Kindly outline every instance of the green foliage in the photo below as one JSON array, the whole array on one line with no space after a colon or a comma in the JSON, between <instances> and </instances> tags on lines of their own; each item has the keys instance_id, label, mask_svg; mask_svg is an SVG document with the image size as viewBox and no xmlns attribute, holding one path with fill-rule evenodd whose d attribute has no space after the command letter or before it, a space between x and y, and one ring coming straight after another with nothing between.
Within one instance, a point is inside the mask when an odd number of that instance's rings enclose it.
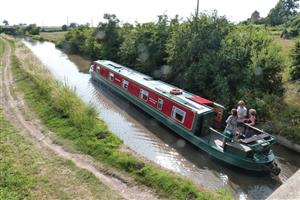
<instances>
[{"instance_id":1,"label":"green foliage","mask_svg":"<svg viewBox=\"0 0 300 200\"><path fill-rule=\"evenodd\" d=\"M205 97L213 99L228 106L236 104L237 99L243 98L248 93L254 94L252 100L265 94L275 94L281 96L283 91L281 79L281 68L283 64L280 54L280 48L271 42L272 40L263 28L256 28L249 26L232 27L224 18L220 18L216 16L202 16L181 24L173 33L168 43L168 62L172 67L168 80L174 84Z\"/></svg>"},{"instance_id":2,"label":"green foliage","mask_svg":"<svg viewBox=\"0 0 300 200\"><path fill-rule=\"evenodd\" d=\"M26 32L31 35L38 35L40 31L40 27L36 26L36 24L32 24L28 25L25 29Z\"/></svg>"},{"instance_id":3,"label":"green foliage","mask_svg":"<svg viewBox=\"0 0 300 200\"><path fill-rule=\"evenodd\" d=\"M291 75L291 79L294 80L300 80L300 40L297 40L294 45L293 49L292 50L291 58L292 58Z\"/></svg>"},{"instance_id":4,"label":"green foliage","mask_svg":"<svg viewBox=\"0 0 300 200\"><path fill-rule=\"evenodd\" d=\"M96 32L96 37L99 42L100 40L101 46L101 54L99 55L100 59L104 59L113 60L117 62L119 61L118 52L119 52L119 48L122 42L122 38L119 32L120 31L119 22L120 22L116 15L112 14L104 14L103 18L107 21L105 22L100 22L98 25Z\"/></svg>"},{"instance_id":5,"label":"green foliage","mask_svg":"<svg viewBox=\"0 0 300 200\"><path fill-rule=\"evenodd\" d=\"M281 34L281 37L288 39L290 38L294 38L300 35L300 14L298 13L297 15L289 20L285 28L284 29Z\"/></svg>"},{"instance_id":6,"label":"green foliage","mask_svg":"<svg viewBox=\"0 0 300 200\"><path fill-rule=\"evenodd\" d=\"M2 32L6 34L15 36L29 35L38 35L40 31L40 27L36 26L36 24L28 24L30 25L22 24L18 24L20 25L9 26L1 27L0 25L0 33L2 33Z\"/></svg>"},{"instance_id":7,"label":"green foliage","mask_svg":"<svg viewBox=\"0 0 300 200\"><path fill-rule=\"evenodd\" d=\"M226 99L225 96L228 90L227 85L222 83L226 82L226 80L220 76L218 69L219 63L219 57L218 52L221 48L222 41L228 33L232 27L225 18L216 15L210 16L202 14L199 18L194 17L188 21L182 23L175 28L167 44L167 51L168 55L167 59L168 63L172 68L167 78L168 81L178 86L193 92L216 100L220 100L220 97Z\"/></svg>"},{"instance_id":8,"label":"green foliage","mask_svg":"<svg viewBox=\"0 0 300 200\"><path fill-rule=\"evenodd\" d=\"M259 27L233 26L224 17L220 17L215 13L210 16L205 14L191 18L187 21L179 23L177 15L173 20L164 15L159 16L158 21L149 23L132 25L126 24L122 27L118 26L119 21L115 15L105 15L106 22L99 24L97 29L81 26L68 32L60 45L64 49L96 59L106 59L116 61L121 60L121 63L153 76L164 80L192 92L219 102L231 107L236 101L249 93L253 94L253 99L268 94L282 95L281 71L282 61L279 47L275 46L265 30Z\"/></svg>"},{"instance_id":9,"label":"green foliage","mask_svg":"<svg viewBox=\"0 0 300 200\"><path fill-rule=\"evenodd\" d=\"M67 25L63 24L65 25L62 25L62 29L61 27L62 31L67 31L67 27L68 29Z\"/></svg>"},{"instance_id":10,"label":"green foliage","mask_svg":"<svg viewBox=\"0 0 300 200\"><path fill-rule=\"evenodd\" d=\"M165 59L167 57L166 46L167 40L174 26L178 24L177 18L171 20L165 15L160 15L156 23L153 22L141 24L137 24L135 28L128 32L124 34L124 41L121 46L119 54L122 63L145 73L152 74L156 77L155 71L160 69L162 66L166 64Z\"/></svg>"},{"instance_id":11,"label":"green foliage","mask_svg":"<svg viewBox=\"0 0 300 200\"><path fill-rule=\"evenodd\" d=\"M15 148L13 149L9 142L11 135L15 133L15 130L11 126L4 118L2 111L0 108L0 139L1 143L0 156L0 199L13 200L30 199L30 192L36 180L35 181L34 177L27 174L25 170L20 169L14 166L10 160L9 154L14 151L16 151Z\"/></svg>"},{"instance_id":12,"label":"green foliage","mask_svg":"<svg viewBox=\"0 0 300 200\"><path fill-rule=\"evenodd\" d=\"M23 172L15 169L14 168L11 164L5 161L1 161L0 164L0 199L13 200L29 198L30 196L30 190L33 183L33 178L27 175Z\"/></svg>"},{"instance_id":13,"label":"green foliage","mask_svg":"<svg viewBox=\"0 0 300 200\"><path fill-rule=\"evenodd\" d=\"M299 8L298 0L279 0L275 7L272 9L270 11L267 17L267 19L268 23L272 26L283 24L288 22L291 18L297 14L297 8Z\"/></svg>"},{"instance_id":14,"label":"green foliage","mask_svg":"<svg viewBox=\"0 0 300 200\"><path fill-rule=\"evenodd\" d=\"M70 53L79 54L88 57L92 59L108 59L118 61L119 59L118 55L118 51L122 41L122 36L121 38L120 33L119 21L115 15L104 14L104 19L107 21L99 24L97 28L92 28L86 25L77 26L72 29L65 35L65 39L59 42L57 46L65 50Z\"/></svg>"},{"instance_id":15,"label":"green foliage","mask_svg":"<svg viewBox=\"0 0 300 200\"><path fill-rule=\"evenodd\" d=\"M92 174L83 169L79 169L72 161L65 161L58 158L47 151L41 153L41 149L38 148L25 138L20 135L4 117L0 107L0 139L1 143L0 156L0 200L7 200L40 199L79 199L92 197L98 199L120 199L117 195L105 186Z\"/></svg>"},{"instance_id":16,"label":"green foliage","mask_svg":"<svg viewBox=\"0 0 300 200\"><path fill-rule=\"evenodd\" d=\"M283 58L280 54L281 50L279 46L273 43L269 43L264 46L260 51L253 52L251 60L252 62L250 68L252 71L252 87L251 89L256 91L257 96L262 96L258 94L274 94L278 96L282 96L283 92L281 71L283 64Z\"/></svg>"},{"instance_id":17,"label":"green foliage","mask_svg":"<svg viewBox=\"0 0 300 200\"><path fill-rule=\"evenodd\" d=\"M72 29L68 32L65 34L65 38L59 44L58 42L58 46L62 48L68 52L76 54L80 54L89 57L93 58L95 57L94 53L94 45L96 41L95 36L95 29L90 28L87 26L79 26L79 27Z\"/></svg>"}]
</instances>

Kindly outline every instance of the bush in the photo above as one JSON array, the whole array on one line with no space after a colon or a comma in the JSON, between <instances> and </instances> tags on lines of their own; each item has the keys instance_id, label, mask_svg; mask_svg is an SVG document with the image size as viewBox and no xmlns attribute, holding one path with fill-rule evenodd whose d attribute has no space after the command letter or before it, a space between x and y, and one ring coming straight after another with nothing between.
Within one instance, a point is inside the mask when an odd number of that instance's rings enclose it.
<instances>
[{"instance_id":1,"label":"bush","mask_svg":"<svg viewBox=\"0 0 300 200\"><path fill-rule=\"evenodd\" d=\"M300 80L300 40L297 40L295 43L295 44L292 50L291 56L292 60L291 73L291 79L294 80Z\"/></svg>"}]
</instances>

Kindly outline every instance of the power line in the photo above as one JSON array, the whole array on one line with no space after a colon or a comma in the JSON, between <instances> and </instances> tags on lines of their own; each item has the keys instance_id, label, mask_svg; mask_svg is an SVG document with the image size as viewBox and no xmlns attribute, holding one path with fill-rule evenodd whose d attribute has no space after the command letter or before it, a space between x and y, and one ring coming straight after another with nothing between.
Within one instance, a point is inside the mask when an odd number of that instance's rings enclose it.
<instances>
[{"instance_id":1,"label":"power line","mask_svg":"<svg viewBox=\"0 0 300 200\"><path fill-rule=\"evenodd\" d=\"M199 7L199 0L197 0L197 4L196 13L196 17L198 17Z\"/></svg>"}]
</instances>

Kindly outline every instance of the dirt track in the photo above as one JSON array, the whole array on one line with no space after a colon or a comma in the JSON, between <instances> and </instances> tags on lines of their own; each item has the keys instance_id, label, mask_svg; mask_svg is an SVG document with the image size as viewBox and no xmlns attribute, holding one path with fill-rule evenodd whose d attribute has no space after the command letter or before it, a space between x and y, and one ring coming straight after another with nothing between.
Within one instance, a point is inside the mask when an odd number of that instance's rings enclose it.
<instances>
[{"instance_id":1,"label":"dirt track","mask_svg":"<svg viewBox=\"0 0 300 200\"><path fill-rule=\"evenodd\" d=\"M53 141L48 135L52 134L49 130L45 130L45 128L36 117L32 117L29 121L24 114L31 113L26 104L21 93L15 92L15 84L11 70L11 61L12 49L9 43L4 38L5 44L5 51L1 61L3 66L0 73L0 105L3 109L5 117L19 130L22 135L29 138L37 148L46 152L50 150L60 157L64 159L73 161L77 167L85 169L94 174L100 181L125 199L141 199L145 200L150 199L158 199L148 188L142 187L132 183L128 184L120 179L108 175L97 168L95 163L91 157L84 155L67 152L63 147L56 144ZM35 116L33 112L30 116Z\"/></svg>"}]
</instances>

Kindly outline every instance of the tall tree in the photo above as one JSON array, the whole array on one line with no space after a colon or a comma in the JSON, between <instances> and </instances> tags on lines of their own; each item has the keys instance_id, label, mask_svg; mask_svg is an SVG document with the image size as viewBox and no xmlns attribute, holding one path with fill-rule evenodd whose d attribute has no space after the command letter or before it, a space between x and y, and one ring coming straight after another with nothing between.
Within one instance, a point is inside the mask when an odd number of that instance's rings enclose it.
<instances>
[{"instance_id":1,"label":"tall tree","mask_svg":"<svg viewBox=\"0 0 300 200\"><path fill-rule=\"evenodd\" d=\"M269 24L273 26L282 24L286 23L286 22L297 14L297 8L299 8L298 0L279 0L275 7L271 9L267 17Z\"/></svg>"},{"instance_id":2,"label":"tall tree","mask_svg":"<svg viewBox=\"0 0 300 200\"><path fill-rule=\"evenodd\" d=\"M221 47L222 41L230 31L231 26L225 18L217 16L216 12L211 16L202 14L198 17L194 17L185 22L181 23L172 33L167 44L167 51L168 55L167 59L168 63L172 68L167 80L176 85L192 92L200 94L205 97L213 99L222 103L227 103L228 95L228 86L226 78L221 75L218 70L219 62L219 51Z\"/></svg>"},{"instance_id":3,"label":"tall tree","mask_svg":"<svg viewBox=\"0 0 300 200\"><path fill-rule=\"evenodd\" d=\"M6 26L10 25L9 24L7 20L3 20L3 22L2 23Z\"/></svg>"},{"instance_id":4,"label":"tall tree","mask_svg":"<svg viewBox=\"0 0 300 200\"><path fill-rule=\"evenodd\" d=\"M167 63L165 62L166 52L166 43L171 31L173 27L177 20L170 20L166 15L162 15L158 17L158 21L154 22L141 24L137 24L135 28L124 36L124 41L121 46L120 50L120 54L122 63L132 67L136 68L145 73L157 75L160 73L153 73Z\"/></svg>"},{"instance_id":5,"label":"tall tree","mask_svg":"<svg viewBox=\"0 0 300 200\"><path fill-rule=\"evenodd\" d=\"M230 32L222 44L222 48L220 52L220 70L223 76L227 77L230 94L230 99L233 100L237 98L242 98L247 93L251 93L253 98L260 97L267 93L281 95L282 93L281 73L282 59L279 47L273 44L271 39L265 31L266 30L250 27L238 27Z\"/></svg>"},{"instance_id":6,"label":"tall tree","mask_svg":"<svg viewBox=\"0 0 300 200\"><path fill-rule=\"evenodd\" d=\"M107 59L117 62L119 61L118 51L123 39L122 38L120 34L120 32L119 19L113 14L104 14L104 16L105 22L101 22L98 24L96 36L98 41L102 43L102 49L98 57L100 58Z\"/></svg>"}]
</instances>

